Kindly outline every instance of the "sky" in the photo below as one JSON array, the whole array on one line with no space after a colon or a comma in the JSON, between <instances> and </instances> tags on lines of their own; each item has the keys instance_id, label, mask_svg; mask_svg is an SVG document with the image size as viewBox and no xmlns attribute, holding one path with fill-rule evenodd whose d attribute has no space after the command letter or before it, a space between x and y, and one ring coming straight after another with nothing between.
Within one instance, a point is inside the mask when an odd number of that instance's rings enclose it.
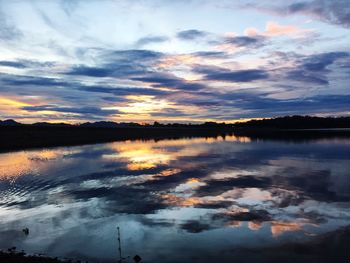
<instances>
[{"instance_id":1,"label":"sky","mask_svg":"<svg viewBox=\"0 0 350 263\"><path fill-rule=\"evenodd\" d=\"M298 1L278 0L274 1L258 0L70 0L12 0L0 0L0 119L15 119L24 123L43 122L63 122L76 123L107 120L119 122L197 122L212 121L225 122L290 115L350 116L350 2L346 0L312 0Z\"/></svg>"}]
</instances>

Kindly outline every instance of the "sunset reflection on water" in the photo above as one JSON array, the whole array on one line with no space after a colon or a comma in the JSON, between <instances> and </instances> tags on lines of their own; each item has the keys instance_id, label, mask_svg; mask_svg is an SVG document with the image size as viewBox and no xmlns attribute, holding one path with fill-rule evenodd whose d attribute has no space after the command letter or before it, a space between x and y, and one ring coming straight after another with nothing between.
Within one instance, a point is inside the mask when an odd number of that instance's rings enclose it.
<instances>
[{"instance_id":1,"label":"sunset reflection on water","mask_svg":"<svg viewBox=\"0 0 350 263\"><path fill-rule=\"evenodd\" d=\"M193 256L207 252L220 254L221 250L232 250L238 247L255 247L285 243L296 239L303 240L348 225L350 216L350 180L348 176L350 151L347 139L342 143L331 141L294 143L279 141L253 141L246 137L224 136L225 137L151 141L129 141L92 145L12 152L0 154L0 249L15 246L30 253L42 252L55 256L66 256L87 259L101 259L112 262L115 257L115 228L118 224L122 228L125 253L140 253L150 261L166 255L180 259L185 262ZM19 231L25 226L31 229L31 235L24 237ZM188 249L188 240L195 243Z\"/></svg>"}]
</instances>

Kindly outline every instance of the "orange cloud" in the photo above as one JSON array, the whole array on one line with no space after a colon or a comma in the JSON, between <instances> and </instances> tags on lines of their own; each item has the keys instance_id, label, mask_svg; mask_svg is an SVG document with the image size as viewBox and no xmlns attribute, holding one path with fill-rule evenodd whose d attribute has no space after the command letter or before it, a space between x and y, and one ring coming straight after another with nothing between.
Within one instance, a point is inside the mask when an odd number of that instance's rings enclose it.
<instances>
[{"instance_id":1,"label":"orange cloud","mask_svg":"<svg viewBox=\"0 0 350 263\"><path fill-rule=\"evenodd\" d=\"M15 99L3 97L0 97L0 105L10 107L17 107L15 108L21 107L30 106L30 104L23 102L20 101Z\"/></svg>"},{"instance_id":2,"label":"orange cloud","mask_svg":"<svg viewBox=\"0 0 350 263\"><path fill-rule=\"evenodd\" d=\"M17 121L25 123L30 122L43 121L43 117L48 118L55 116L55 122L67 122L72 121L62 114L50 110L46 110L40 111L40 115L38 112L30 111L25 110L23 107L39 105L50 103L49 101L45 101L39 96L28 96L16 98L20 96L12 96L6 97L4 96L0 96L0 115L7 116L21 116L20 118L16 118ZM58 120L58 116L62 116L62 120Z\"/></svg>"},{"instance_id":3,"label":"orange cloud","mask_svg":"<svg viewBox=\"0 0 350 263\"><path fill-rule=\"evenodd\" d=\"M261 229L262 225L262 224L263 223L259 222L250 221L248 224L248 228L253 231L257 231L257 230Z\"/></svg>"},{"instance_id":4,"label":"orange cloud","mask_svg":"<svg viewBox=\"0 0 350 263\"><path fill-rule=\"evenodd\" d=\"M271 225L271 232L274 237L278 236L285 232L293 232L302 230L302 228L303 224L299 223L287 222L272 222Z\"/></svg>"}]
</instances>

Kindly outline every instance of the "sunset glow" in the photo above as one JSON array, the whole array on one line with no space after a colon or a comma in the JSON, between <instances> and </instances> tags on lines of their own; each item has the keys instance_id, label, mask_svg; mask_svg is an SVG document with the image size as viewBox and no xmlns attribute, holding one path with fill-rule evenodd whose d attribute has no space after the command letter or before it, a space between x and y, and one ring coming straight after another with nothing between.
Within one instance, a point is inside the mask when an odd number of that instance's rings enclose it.
<instances>
[{"instance_id":1,"label":"sunset glow","mask_svg":"<svg viewBox=\"0 0 350 263\"><path fill-rule=\"evenodd\" d=\"M348 18L343 13L346 1L324 1L332 4L320 4L321 0L307 1L302 5L279 1L275 3L249 0L239 1L224 0L219 3L210 0L182 1L72 1L20 1L1 1L0 6L0 75L0 119L14 119L26 123L42 121L76 123L106 120L125 122L151 123L155 121L162 122L203 122L208 121L231 122L298 114L324 116L349 115L349 48L350 39Z\"/></svg>"}]
</instances>

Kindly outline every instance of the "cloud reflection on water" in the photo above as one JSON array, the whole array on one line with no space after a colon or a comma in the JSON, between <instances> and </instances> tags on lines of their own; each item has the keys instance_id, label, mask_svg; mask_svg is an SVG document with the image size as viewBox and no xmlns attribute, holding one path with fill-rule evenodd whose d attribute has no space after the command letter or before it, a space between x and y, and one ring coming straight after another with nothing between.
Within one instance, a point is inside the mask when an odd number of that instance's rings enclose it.
<instances>
[{"instance_id":1,"label":"cloud reflection on water","mask_svg":"<svg viewBox=\"0 0 350 263\"><path fill-rule=\"evenodd\" d=\"M91 235L97 240L113 240L113 230L106 230L113 225L119 224L130 232L125 242L128 250L142 249L148 258L155 258L160 254L153 250L160 246L167 246L165 253L172 256L185 244L188 238L197 238L198 245L183 254L184 259L201 250L216 253L222 249L234 249L236 241L220 243L231 235L238 237L242 246L260 246L262 239L264 244L272 244L296 237L307 239L309 235L315 235L346 225L350 217L350 181L348 177L350 150L346 143L327 141L300 144L268 141L260 142L233 136L225 137L154 141L133 141L74 147L65 147L48 150L24 151L0 155L1 176L0 185L0 212L2 219L0 226L0 247L11 243L30 251L46 251L51 254L69 255L64 245L69 236L74 235L77 240L84 240ZM73 254L93 259L100 255L108 260L113 258L115 251L108 244L105 248L93 247L86 251L79 242L72 244ZM22 239L11 233L23 225L30 226L38 236ZM212 246L212 240L217 240L218 245ZM93 246L94 241L89 241L89 246ZM88 226L97 230L92 232ZM50 237L49 241L42 237Z\"/></svg>"}]
</instances>

